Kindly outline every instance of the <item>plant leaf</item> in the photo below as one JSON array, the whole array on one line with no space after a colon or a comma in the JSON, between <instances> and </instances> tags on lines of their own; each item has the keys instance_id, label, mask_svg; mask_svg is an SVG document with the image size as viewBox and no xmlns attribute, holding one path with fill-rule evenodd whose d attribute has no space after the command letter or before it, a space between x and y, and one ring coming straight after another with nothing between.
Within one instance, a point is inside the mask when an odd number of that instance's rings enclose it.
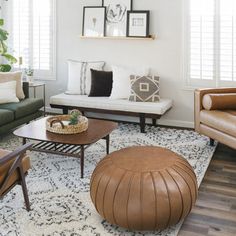
<instances>
[{"instance_id":1,"label":"plant leaf","mask_svg":"<svg viewBox=\"0 0 236 236\"><path fill-rule=\"evenodd\" d=\"M0 28L0 41L6 41L8 38L9 33L5 30Z\"/></svg>"},{"instance_id":2,"label":"plant leaf","mask_svg":"<svg viewBox=\"0 0 236 236\"><path fill-rule=\"evenodd\" d=\"M7 51L7 45L2 41L0 41L0 54L2 55L6 53Z\"/></svg>"},{"instance_id":3,"label":"plant leaf","mask_svg":"<svg viewBox=\"0 0 236 236\"><path fill-rule=\"evenodd\" d=\"M17 59L13 56L9 54L3 54L2 56L12 64L17 63Z\"/></svg>"},{"instance_id":4,"label":"plant leaf","mask_svg":"<svg viewBox=\"0 0 236 236\"><path fill-rule=\"evenodd\" d=\"M11 65L7 64L1 64L0 67L0 71L3 72L7 72L11 71Z\"/></svg>"},{"instance_id":5,"label":"plant leaf","mask_svg":"<svg viewBox=\"0 0 236 236\"><path fill-rule=\"evenodd\" d=\"M0 26L3 26L4 24L4 19L0 19Z\"/></svg>"}]
</instances>

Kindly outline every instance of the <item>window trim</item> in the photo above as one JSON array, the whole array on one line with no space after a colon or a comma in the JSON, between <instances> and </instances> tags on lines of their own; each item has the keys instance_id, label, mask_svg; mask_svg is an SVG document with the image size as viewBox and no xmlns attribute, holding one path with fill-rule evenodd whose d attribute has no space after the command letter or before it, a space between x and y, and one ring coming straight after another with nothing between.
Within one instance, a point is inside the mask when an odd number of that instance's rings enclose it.
<instances>
[{"instance_id":1,"label":"window trim","mask_svg":"<svg viewBox=\"0 0 236 236\"><path fill-rule=\"evenodd\" d=\"M214 88L223 87L235 87L236 85L236 81L225 81L217 79L220 76L214 76L216 77L212 80L206 80L192 79L188 76L188 72L190 71L189 65L190 66L189 60L190 56L189 44L190 38L190 24L189 26L190 18L190 1L188 0L182 0L182 33L182 76L183 80L182 85L183 90L194 90L197 88L201 88L210 87ZM215 40L215 44L219 45L219 16L218 18L216 13L215 16L215 37L217 34L217 38ZM218 6L219 8L219 0L214 0L217 2L215 11L217 12L219 11ZM219 56L215 55L215 63L219 64ZM216 75L220 72L217 70L215 71Z\"/></svg>"}]
</instances>

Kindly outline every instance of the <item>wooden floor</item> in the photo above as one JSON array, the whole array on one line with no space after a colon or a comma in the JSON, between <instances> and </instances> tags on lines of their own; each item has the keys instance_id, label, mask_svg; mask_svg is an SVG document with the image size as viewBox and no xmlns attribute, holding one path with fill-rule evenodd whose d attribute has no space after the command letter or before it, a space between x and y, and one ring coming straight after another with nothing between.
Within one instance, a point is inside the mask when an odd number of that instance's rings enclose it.
<instances>
[{"instance_id":1,"label":"wooden floor","mask_svg":"<svg viewBox=\"0 0 236 236\"><path fill-rule=\"evenodd\" d=\"M178 236L198 236L202 235L217 236L236 236L236 150L231 149L223 145L219 145L210 165L203 181L200 187L198 199L196 205L184 223Z\"/></svg>"}]
</instances>

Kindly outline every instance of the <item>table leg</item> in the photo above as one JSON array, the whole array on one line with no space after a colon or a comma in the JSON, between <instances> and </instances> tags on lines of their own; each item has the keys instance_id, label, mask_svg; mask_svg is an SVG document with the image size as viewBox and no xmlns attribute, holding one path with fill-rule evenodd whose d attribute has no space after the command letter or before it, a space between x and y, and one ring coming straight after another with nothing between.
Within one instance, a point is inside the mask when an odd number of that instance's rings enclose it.
<instances>
[{"instance_id":1,"label":"table leg","mask_svg":"<svg viewBox=\"0 0 236 236\"><path fill-rule=\"evenodd\" d=\"M36 87L34 87L34 98L36 98Z\"/></svg>"},{"instance_id":2,"label":"table leg","mask_svg":"<svg viewBox=\"0 0 236 236\"><path fill-rule=\"evenodd\" d=\"M43 92L44 106L44 118L46 115L46 100L45 87L45 83L43 86Z\"/></svg>"},{"instance_id":3,"label":"table leg","mask_svg":"<svg viewBox=\"0 0 236 236\"><path fill-rule=\"evenodd\" d=\"M80 162L81 168L81 178L85 177L84 176L84 145L81 145L80 160L81 164Z\"/></svg>"},{"instance_id":4,"label":"table leg","mask_svg":"<svg viewBox=\"0 0 236 236\"><path fill-rule=\"evenodd\" d=\"M109 150L110 140L110 135L107 135L105 139L106 139L106 150L107 154L109 154Z\"/></svg>"},{"instance_id":5,"label":"table leg","mask_svg":"<svg viewBox=\"0 0 236 236\"><path fill-rule=\"evenodd\" d=\"M22 140L22 144L25 145L26 143L26 138L23 138Z\"/></svg>"}]
</instances>

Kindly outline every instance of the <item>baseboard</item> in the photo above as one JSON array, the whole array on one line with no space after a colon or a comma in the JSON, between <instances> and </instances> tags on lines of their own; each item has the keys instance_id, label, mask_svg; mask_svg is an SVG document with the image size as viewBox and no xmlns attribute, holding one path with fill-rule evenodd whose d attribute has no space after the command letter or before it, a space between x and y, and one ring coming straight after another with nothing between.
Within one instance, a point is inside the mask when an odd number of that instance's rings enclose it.
<instances>
[{"instance_id":1,"label":"baseboard","mask_svg":"<svg viewBox=\"0 0 236 236\"><path fill-rule=\"evenodd\" d=\"M162 118L159 120L158 120L157 124L166 126L175 127L190 128L194 128L194 122L187 121L175 120L174 120ZM62 112L62 110L61 109L57 109L49 107L46 107L46 112L53 113L61 114ZM138 119L136 118L128 118L127 120L129 121L138 122ZM147 123L152 123L152 121L151 119L147 119ZM111 117L115 120L117 116L112 115L114 116ZM101 117L101 113L100 115L99 113L99 117ZM105 115L103 114L102 114L103 117ZM116 119L119 120L119 118Z\"/></svg>"},{"instance_id":2,"label":"baseboard","mask_svg":"<svg viewBox=\"0 0 236 236\"><path fill-rule=\"evenodd\" d=\"M166 126L177 127L190 128L194 128L194 122L186 121L176 120L172 120L163 118L159 120L158 123L158 124Z\"/></svg>"},{"instance_id":3,"label":"baseboard","mask_svg":"<svg viewBox=\"0 0 236 236\"><path fill-rule=\"evenodd\" d=\"M57 109L49 107L46 107L46 112L50 113L61 114L62 114L62 109Z\"/></svg>"}]
</instances>

